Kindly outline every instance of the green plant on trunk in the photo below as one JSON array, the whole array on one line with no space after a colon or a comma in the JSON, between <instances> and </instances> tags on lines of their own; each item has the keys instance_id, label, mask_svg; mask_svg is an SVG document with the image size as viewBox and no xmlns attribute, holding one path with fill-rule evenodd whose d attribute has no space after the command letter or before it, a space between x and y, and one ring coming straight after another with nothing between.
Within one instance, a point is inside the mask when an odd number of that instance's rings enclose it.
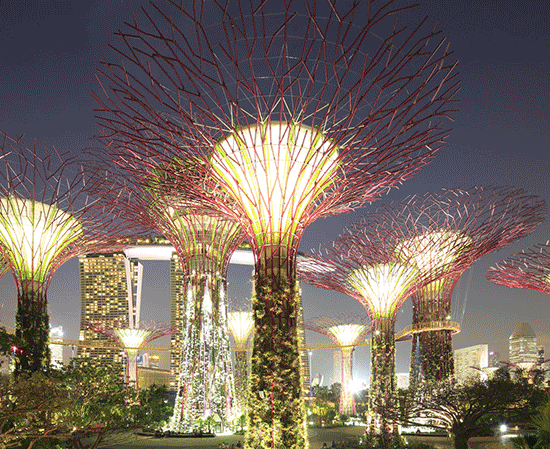
<instances>
[{"instance_id":1,"label":"green plant on trunk","mask_svg":"<svg viewBox=\"0 0 550 449\"><path fill-rule=\"evenodd\" d=\"M248 411L248 428L246 447L256 449L285 448L302 448L306 446L307 435L304 400L301 396L300 355L298 350L297 313L299 293L295 283L285 282L278 285L258 282L255 287L255 294L252 299L256 325L254 347L251 361L252 367Z\"/></svg>"}]
</instances>

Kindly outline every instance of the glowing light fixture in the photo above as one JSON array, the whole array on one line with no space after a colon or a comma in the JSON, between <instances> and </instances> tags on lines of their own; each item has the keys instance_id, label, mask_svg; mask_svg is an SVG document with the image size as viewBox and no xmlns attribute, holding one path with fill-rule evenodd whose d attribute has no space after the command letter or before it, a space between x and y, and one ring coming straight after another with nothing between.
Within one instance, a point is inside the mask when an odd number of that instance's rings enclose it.
<instances>
[{"instance_id":1,"label":"glowing light fixture","mask_svg":"<svg viewBox=\"0 0 550 449\"><path fill-rule=\"evenodd\" d=\"M395 313L397 306L403 299L403 295L413 287L417 281L418 270L414 266L397 263L390 263L386 264L376 264L371 266L367 266L354 270L349 274L348 281L352 288L356 290L364 299L374 316L379 317L391 317Z\"/></svg>"},{"instance_id":2,"label":"glowing light fixture","mask_svg":"<svg viewBox=\"0 0 550 449\"><path fill-rule=\"evenodd\" d=\"M10 253L10 259L15 269L23 280L45 283L53 262L62 250L78 238L82 233L82 226L68 213L52 205L48 205L31 199L21 199L13 197L0 198L0 240L6 251Z\"/></svg>"},{"instance_id":3,"label":"glowing light fixture","mask_svg":"<svg viewBox=\"0 0 550 449\"><path fill-rule=\"evenodd\" d=\"M239 129L217 143L212 158L213 168L226 181L227 187L243 207L249 217L254 234L276 242L280 241L281 235L293 222L295 227L301 220L304 212L323 192L337 181L336 173L338 166L338 147L318 130L296 122L276 122L271 121Z\"/></svg>"}]
</instances>

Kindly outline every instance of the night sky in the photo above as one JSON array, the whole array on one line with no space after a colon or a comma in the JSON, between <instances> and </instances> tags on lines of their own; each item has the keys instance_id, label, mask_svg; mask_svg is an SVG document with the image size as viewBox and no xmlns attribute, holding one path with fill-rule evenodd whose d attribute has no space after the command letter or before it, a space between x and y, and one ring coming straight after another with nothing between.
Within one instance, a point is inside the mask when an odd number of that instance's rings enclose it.
<instances>
[{"instance_id":1,"label":"night sky","mask_svg":"<svg viewBox=\"0 0 550 449\"><path fill-rule=\"evenodd\" d=\"M379 201L378 205L412 194L445 188L468 188L475 185L512 185L540 196L550 203L550 125L550 3L546 0L420 0L417 16L429 15L446 36L458 60L462 83L459 108L450 137L431 163L410 180ZM90 145L90 138L97 133L91 91L97 88L95 75L101 55L109 53L108 44L114 40L113 33L146 1L132 0L0 0L0 130L13 137L24 134L27 144L35 139L59 150L79 152ZM478 261L463 277L455 290L453 319L461 322L462 332L454 337L455 349L482 343L500 352L503 360L508 357L508 338L517 323L525 321L531 324L540 342L550 356L550 298L538 292L502 287L485 280L486 270L496 262L533 244L550 239L550 221L546 221L529 236ZM78 264L74 258L60 268L54 276L48 295L51 325L63 325L67 339L78 339L80 308ZM145 320L170 322L168 263L145 262L145 271L142 316ZM362 314L364 309L354 300L343 295L303 285L303 299L306 319L343 311ZM300 249L305 252L336 239L346 226L377 207L377 202L353 213L317 221L306 230ZM228 277L230 302L241 302L250 296L250 267L231 266ZM0 320L12 326L15 307L15 291L11 277L7 275L0 282ZM332 368L332 352L324 350L313 353L313 373L322 372L329 381ZM355 374L364 379L368 376L368 349L361 348L356 351ZM397 348L398 372L407 372L410 344L404 343ZM399 315L396 330L410 324L410 305L407 301ZM330 343L327 338L308 333L308 343Z\"/></svg>"}]
</instances>

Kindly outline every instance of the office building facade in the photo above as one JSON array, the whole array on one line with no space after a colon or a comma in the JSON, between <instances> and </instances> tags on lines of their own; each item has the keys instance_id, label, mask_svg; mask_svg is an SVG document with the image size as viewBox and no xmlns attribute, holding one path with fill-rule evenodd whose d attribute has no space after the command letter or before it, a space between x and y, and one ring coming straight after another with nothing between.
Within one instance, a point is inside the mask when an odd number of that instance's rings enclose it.
<instances>
[{"instance_id":1,"label":"office building facade","mask_svg":"<svg viewBox=\"0 0 550 449\"><path fill-rule=\"evenodd\" d=\"M455 378L458 383L465 383L487 378L488 374L486 372L488 365L488 344L481 344L460 349L454 350Z\"/></svg>"},{"instance_id":2,"label":"office building facade","mask_svg":"<svg viewBox=\"0 0 550 449\"><path fill-rule=\"evenodd\" d=\"M509 338L509 357L510 363L525 369L531 368L539 359L538 349L536 336L531 326L526 321L518 324Z\"/></svg>"},{"instance_id":3,"label":"office building facade","mask_svg":"<svg viewBox=\"0 0 550 449\"><path fill-rule=\"evenodd\" d=\"M140 266L139 262L135 260L128 260L122 252L118 253L94 254L87 254L79 257L81 292L81 325L79 338L81 345L78 350L77 359L89 358L109 363L121 363L123 356L122 350L114 345L110 339L87 328L85 322L101 323L111 326L129 326L130 308L133 316L135 312L135 300L129 300L129 287L127 273L129 273L132 295L136 295Z\"/></svg>"}]
</instances>

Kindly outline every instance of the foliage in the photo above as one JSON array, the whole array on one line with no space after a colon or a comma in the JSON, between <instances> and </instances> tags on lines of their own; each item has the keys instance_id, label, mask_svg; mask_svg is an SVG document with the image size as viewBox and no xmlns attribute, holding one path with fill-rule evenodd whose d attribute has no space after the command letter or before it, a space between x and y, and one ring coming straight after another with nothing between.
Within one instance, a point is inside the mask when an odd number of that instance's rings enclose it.
<instances>
[{"instance_id":1,"label":"foliage","mask_svg":"<svg viewBox=\"0 0 550 449\"><path fill-rule=\"evenodd\" d=\"M546 448L550 447L550 398L548 395L545 403L537 408L537 410L533 415L529 423L534 428L537 430L537 436L526 436L514 440L515 447L519 449L527 449L531 447L536 449L541 448Z\"/></svg>"},{"instance_id":2,"label":"foliage","mask_svg":"<svg viewBox=\"0 0 550 449\"><path fill-rule=\"evenodd\" d=\"M65 410L64 417L67 426L72 429L67 439L71 448L80 448L96 449L108 434L141 427L148 411L139 405L136 391L131 388L126 387L121 376L120 366L112 364L107 364L86 360L85 363L73 363L64 368L61 373L60 379L66 385L72 405ZM84 445L84 437L91 437Z\"/></svg>"},{"instance_id":3,"label":"foliage","mask_svg":"<svg viewBox=\"0 0 550 449\"><path fill-rule=\"evenodd\" d=\"M169 402L169 393L168 388L164 385L158 386L153 384L140 392L139 398L143 417L144 425L154 426L155 425L162 425L168 421L173 411L173 406Z\"/></svg>"},{"instance_id":4,"label":"foliage","mask_svg":"<svg viewBox=\"0 0 550 449\"><path fill-rule=\"evenodd\" d=\"M0 326L0 355L6 356L10 356L13 352L13 347L20 347L19 339L13 334L8 333L4 326Z\"/></svg>"},{"instance_id":5,"label":"foliage","mask_svg":"<svg viewBox=\"0 0 550 449\"><path fill-rule=\"evenodd\" d=\"M296 284L282 278L278 284L269 279L258 279L255 286L255 293L252 299L255 318L255 335L254 348L251 360L251 372L248 402L248 425L245 447L257 449L294 449L305 448L307 444L307 427L300 369L300 356L298 350L297 315L299 293Z\"/></svg>"},{"instance_id":6,"label":"foliage","mask_svg":"<svg viewBox=\"0 0 550 449\"><path fill-rule=\"evenodd\" d=\"M515 382L500 377L464 385L446 381L425 383L418 387L399 391L385 406L386 412L402 424L409 425L420 424L447 432L453 437L455 449L465 449L469 438L480 434L488 428L502 420L517 422L525 421L544 398L543 392L535 386L522 380Z\"/></svg>"},{"instance_id":7,"label":"foliage","mask_svg":"<svg viewBox=\"0 0 550 449\"><path fill-rule=\"evenodd\" d=\"M16 377L0 377L0 447L17 447L38 448L55 447L60 442L64 442L71 449L95 449L102 443L107 435L139 427L147 421L152 413L152 404L138 405L136 392L131 389L127 389L122 379L119 366L106 364L88 362L78 366L74 363L58 371L52 370L48 373L22 374Z\"/></svg>"},{"instance_id":8,"label":"foliage","mask_svg":"<svg viewBox=\"0 0 550 449\"><path fill-rule=\"evenodd\" d=\"M25 373L30 373L42 371L48 368L50 361L50 352L48 343L49 337L49 316L47 310L47 302L45 290L37 286L35 282L29 281L22 284L25 288L22 288L18 295L18 306L15 319L16 335L19 342L19 351L16 357L16 374Z\"/></svg>"},{"instance_id":9,"label":"foliage","mask_svg":"<svg viewBox=\"0 0 550 449\"><path fill-rule=\"evenodd\" d=\"M235 396L230 356L226 317L226 291L225 280L217 275L194 274L188 277L186 288L185 321L182 338L182 353L176 402L170 424L171 430L179 432L191 432L198 427L197 420L209 415L218 416L221 421L222 429L230 427L232 400Z\"/></svg>"},{"instance_id":10,"label":"foliage","mask_svg":"<svg viewBox=\"0 0 550 449\"><path fill-rule=\"evenodd\" d=\"M0 447L5 448L18 446L23 441L27 442L30 449L41 440L51 438L67 429L64 413L71 404L65 385L57 379L51 378L42 373L34 373L29 375L23 374L16 378L5 376L0 376Z\"/></svg>"}]
</instances>

